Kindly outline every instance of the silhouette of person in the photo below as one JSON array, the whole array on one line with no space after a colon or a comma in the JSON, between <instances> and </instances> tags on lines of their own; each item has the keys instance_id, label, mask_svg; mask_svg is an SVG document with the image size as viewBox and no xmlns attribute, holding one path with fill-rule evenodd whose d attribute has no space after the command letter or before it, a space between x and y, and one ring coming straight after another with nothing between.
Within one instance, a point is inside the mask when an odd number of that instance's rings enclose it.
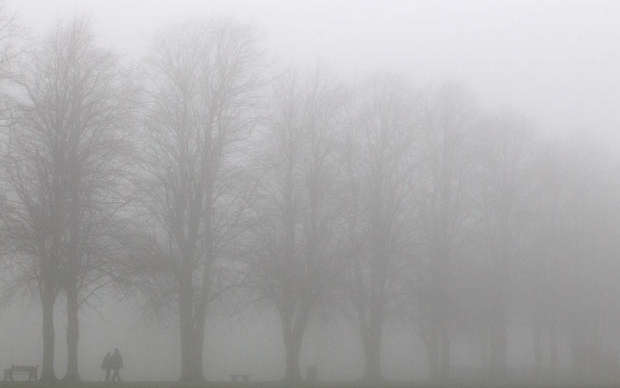
<instances>
[{"instance_id":1,"label":"silhouette of person","mask_svg":"<svg viewBox=\"0 0 620 388\"><path fill-rule=\"evenodd\" d=\"M110 367L113 371L112 379L111 380L112 382L116 381L120 382L121 380L119 373L119 369L123 368L123 360L118 348L115 348L113 353L110 357L109 361Z\"/></svg>"},{"instance_id":2,"label":"silhouette of person","mask_svg":"<svg viewBox=\"0 0 620 388\"><path fill-rule=\"evenodd\" d=\"M111 356L110 352L106 352L108 353L105 355L101 364L101 369L106 370L105 381L108 382L110 378L110 372L111 368L110 361Z\"/></svg>"}]
</instances>

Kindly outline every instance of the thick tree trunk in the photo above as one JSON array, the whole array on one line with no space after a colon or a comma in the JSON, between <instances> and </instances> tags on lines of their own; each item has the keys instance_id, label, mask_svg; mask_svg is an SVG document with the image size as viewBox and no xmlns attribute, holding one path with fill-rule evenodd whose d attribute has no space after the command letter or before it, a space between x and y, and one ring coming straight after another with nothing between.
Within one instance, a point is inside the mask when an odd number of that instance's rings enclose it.
<instances>
[{"instance_id":1,"label":"thick tree trunk","mask_svg":"<svg viewBox=\"0 0 620 388\"><path fill-rule=\"evenodd\" d=\"M283 307L280 312L281 323L283 332L283 341L285 353L285 366L284 381L291 382L297 382L302 380L299 362L299 358L305 332L310 312L310 308L311 302L306 301L301 303L297 309Z\"/></svg>"},{"instance_id":2,"label":"thick tree trunk","mask_svg":"<svg viewBox=\"0 0 620 388\"><path fill-rule=\"evenodd\" d=\"M510 277L508 273L507 265L505 261L509 254L505 253L497 256L504 259L496 259L494 266L494 276L492 286L489 290L492 292L491 301L491 314L489 327L490 351L490 378L498 380L502 380L506 378L508 373L507 366L507 308L508 304L506 291L506 286L509 282Z\"/></svg>"},{"instance_id":3,"label":"thick tree trunk","mask_svg":"<svg viewBox=\"0 0 620 388\"><path fill-rule=\"evenodd\" d=\"M365 359L364 380L374 382L383 380L381 365L381 327L377 327L376 325L370 325L363 335L363 344Z\"/></svg>"},{"instance_id":4,"label":"thick tree trunk","mask_svg":"<svg viewBox=\"0 0 620 388\"><path fill-rule=\"evenodd\" d=\"M550 372L552 377L555 377L557 371L558 357L558 345L557 332L552 321L549 328L549 366Z\"/></svg>"},{"instance_id":5,"label":"thick tree trunk","mask_svg":"<svg viewBox=\"0 0 620 388\"><path fill-rule=\"evenodd\" d=\"M372 382L383 381L381 365L381 353L383 326L385 317L386 297L387 261L388 254L387 245L387 239L384 230L380 230L379 227L383 222L375 221L376 230L374 230L372 239L373 243L373 259L371 265L370 283L368 303L368 316L359 316L362 323L365 319L366 324L361 324L363 346L365 357L365 361L364 380ZM381 217L376 216L378 220L381 220ZM364 313L364 308L360 312Z\"/></svg>"},{"instance_id":6,"label":"thick tree trunk","mask_svg":"<svg viewBox=\"0 0 620 388\"><path fill-rule=\"evenodd\" d=\"M429 379L432 381L438 381L440 378L439 370L440 372L439 351L439 339L437 331L434 325L429 329L428 339L425 340L425 342L429 364Z\"/></svg>"},{"instance_id":7,"label":"thick tree trunk","mask_svg":"<svg viewBox=\"0 0 620 388\"><path fill-rule=\"evenodd\" d=\"M450 377L451 362L450 357L451 348L449 334L446 324L437 319L432 321L433 324L430 330L429 337L425 342L429 364L429 379L434 382L444 381Z\"/></svg>"},{"instance_id":8,"label":"thick tree trunk","mask_svg":"<svg viewBox=\"0 0 620 388\"><path fill-rule=\"evenodd\" d=\"M203 357L202 350L203 341L199 338L200 334L193 330L184 332L181 347L181 356L182 360L180 380L186 382L200 382L204 381L202 366Z\"/></svg>"},{"instance_id":9,"label":"thick tree trunk","mask_svg":"<svg viewBox=\"0 0 620 388\"><path fill-rule=\"evenodd\" d=\"M57 380L54 369L54 358L55 332L53 316L54 314L55 294L50 290L43 288L41 293L42 315L43 355L40 381L55 381Z\"/></svg>"},{"instance_id":10,"label":"thick tree trunk","mask_svg":"<svg viewBox=\"0 0 620 388\"><path fill-rule=\"evenodd\" d=\"M439 233L436 237L439 242L433 247L434 253L434 259L430 268L430 275L431 283L427 286L429 310L430 322L432 326L432 360L430 377L432 381L443 383L450 378L451 360L451 343L449 321L452 317L451 303L452 299L447 284L449 284L451 275L450 266L450 256L448 239L445 230L445 221L443 221Z\"/></svg>"},{"instance_id":11,"label":"thick tree trunk","mask_svg":"<svg viewBox=\"0 0 620 388\"><path fill-rule=\"evenodd\" d=\"M383 381L381 365L381 350L384 315L384 308L382 302L381 294L377 292L369 307L368 314L365 315L363 309L359 311L360 315L360 329L364 354L365 359L364 380L372 382Z\"/></svg>"},{"instance_id":12,"label":"thick tree trunk","mask_svg":"<svg viewBox=\"0 0 620 388\"><path fill-rule=\"evenodd\" d=\"M503 379L507 377L507 346L506 329L502 311L495 311L494 314L496 315L495 319L491 322L490 329L490 347L491 369L491 377L495 379Z\"/></svg>"},{"instance_id":13,"label":"thick tree trunk","mask_svg":"<svg viewBox=\"0 0 620 388\"><path fill-rule=\"evenodd\" d=\"M181 358L181 372L180 381L189 382L200 382L204 381L204 377L202 369L203 356L202 351L204 337L203 333L204 329L203 325L197 323L194 314L193 298L191 286L189 287L182 287L180 294L179 304L180 322Z\"/></svg>"},{"instance_id":14,"label":"thick tree trunk","mask_svg":"<svg viewBox=\"0 0 620 388\"><path fill-rule=\"evenodd\" d=\"M445 381L450 378L451 362L451 351L450 334L447 326L447 322L445 320L440 323L440 335L441 345L440 349L441 353L441 357L440 378Z\"/></svg>"},{"instance_id":15,"label":"thick tree trunk","mask_svg":"<svg viewBox=\"0 0 620 388\"><path fill-rule=\"evenodd\" d=\"M543 366L542 340L542 335L541 330L539 324L535 324L533 330L533 335L534 357L534 372L536 378L542 378Z\"/></svg>"},{"instance_id":16,"label":"thick tree trunk","mask_svg":"<svg viewBox=\"0 0 620 388\"><path fill-rule=\"evenodd\" d=\"M67 292L67 333L66 337L67 345L67 368L64 380L69 381L80 381L78 365L78 346L79 338L78 293L76 287L68 287Z\"/></svg>"},{"instance_id":17,"label":"thick tree trunk","mask_svg":"<svg viewBox=\"0 0 620 388\"><path fill-rule=\"evenodd\" d=\"M284 337L285 359L285 373L284 380L288 382L297 382L301 380L301 376L299 364L299 358L301 347L303 337L294 333L287 329Z\"/></svg>"},{"instance_id":18,"label":"thick tree trunk","mask_svg":"<svg viewBox=\"0 0 620 388\"><path fill-rule=\"evenodd\" d=\"M478 329L480 333L478 333L480 345L480 352L481 364L484 370L488 370L490 364L489 357L489 340L488 329L485 324L481 324Z\"/></svg>"}]
</instances>

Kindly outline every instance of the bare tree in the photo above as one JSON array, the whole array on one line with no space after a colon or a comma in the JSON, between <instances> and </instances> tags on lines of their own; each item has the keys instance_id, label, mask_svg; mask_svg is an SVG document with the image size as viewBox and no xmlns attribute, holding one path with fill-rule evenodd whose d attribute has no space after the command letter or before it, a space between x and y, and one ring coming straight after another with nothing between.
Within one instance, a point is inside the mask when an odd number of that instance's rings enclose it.
<instances>
[{"instance_id":1,"label":"bare tree","mask_svg":"<svg viewBox=\"0 0 620 388\"><path fill-rule=\"evenodd\" d=\"M531 314L536 372L557 375L562 356L562 339L569 345L575 378L604 379L616 374L603 359L616 352L613 338L618 318L618 309L615 302L618 291L616 276L617 271L619 207L616 199L618 191L617 158L607 149L589 136L575 138L575 134L554 138L542 147L536 160L535 174L537 195L536 239L531 259L526 261L528 266L526 276L529 306Z\"/></svg>"},{"instance_id":2,"label":"bare tree","mask_svg":"<svg viewBox=\"0 0 620 388\"><path fill-rule=\"evenodd\" d=\"M6 234L12 245L16 265L25 269L24 276L37 285L43 313L43 355L42 380L54 380L54 335L53 314L56 298L61 289L66 292L68 326L67 331L68 358L66 380L79 380L78 362L79 308L93 293L109 280L110 233L114 227L115 215L124 202L127 191L123 189L124 164L128 155L123 135L131 116L130 98L134 94L128 77L121 72L115 55L96 47L87 24L84 20L76 20L67 25L59 24L53 32L29 52L15 78L16 86L12 107L14 114L7 136L8 141L2 160L7 196L5 204L10 210L3 219Z\"/></svg>"},{"instance_id":3,"label":"bare tree","mask_svg":"<svg viewBox=\"0 0 620 388\"><path fill-rule=\"evenodd\" d=\"M481 150L481 167L479 173L479 233L478 237L479 253L486 263L487 272L490 315L488 321L489 354L491 373L493 378L505 378L507 371L507 329L511 309L514 305L520 264L530 242L531 235L533 187L531 177L535 140L531 128L526 121L511 115L504 114L488 118L484 125L485 137L484 146Z\"/></svg>"},{"instance_id":4,"label":"bare tree","mask_svg":"<svg viewBox=\"0 0 620 388\"><path fill-rule=\"evenodd\" d=\"M299 356L306 328L312 314L333 290L337 274L342 272L343 262L339 254L339 222L342 202L337 194L338 180L341 170L338 163L337 134L342 126L346 97L343 87L329 76L318 70L313 74L290 73L276 86L274 106L264 133L259 134L262 153L257 162L266 167L257 200L260 225L255 231L255 248L249 271L250 288L273 305L280 317L286 361L285 380L300 381Z\"/></svg>"},{"instance_id":5,"label":"bare tree","mask_svg":"<svg viewBox=\"0 0 620 388\"><path fill-rule=\"evenodd\" d=\"M549 144L542 143L537 147L534 160L535 166L532 177L535 185L536 194L532 201L536 214L532 226L536 235L527 258L524 262L523 275L526 302L525 307L532 328L534 355L534 373L538 378L545 375L552 376L556 373L559 358L558 343L561 333L567 329L560 321L568 322L565 290L568 279L565 258L570 256L573 247L566 238L571 224L570 198L569 181L574 178L568 170L576 167L569 164L567 141L554 137ZM545 353L544 347L545 341L549 347Z\"/></svg>"},{"instance_id":6,"label":"bare tree","mask_svg":"<svg viewBox=\"0 0 620 388\"><path fill-rule=\"evenodd\" d=\"M450 352L451 322L456 322L457 298L459 280L458 266L464 261L466 240L472 225L472 198L477 161L475 155L480 137L477 131L475 110L472 101L462 89L454 85L446 84L438 88L431 89L426 96L419 139L418 158L420 164L415 174L417 183L415 203L420 244L416 256L418 263L413 283L414 288L412 297L419 309L419 326L429 355L430 375L432 379L444 379L449 377L450 365Z\"/></svg>"},{"instance_id":7,"label":"bare tree","mask_svg":"<svg viewBox=\"0 0 620 388\"><path fill-rule=\"evenodd\" d=\"M416 99L412 89L403 79L393 76L375 76L358 90L359 98L351 125L344 160L347 167L347 186L351 196L347 214L350 247L354 257L351 267L351 298L357 313L365 358L365 379L372 380L382 379L380 356L381 352L382 334L391 292L391 277L396 270L395 260L405 258L407 242L411 236L411 218L413 208L411 204L413 159L416 130L415 119Z\"/></svg>"},{"instance_id":8,"label":"bare tree","mask_svg":"<svg viewBox=\"0 0 620 388\"><path fill-rule=\"evenodd\" d=\"M229 232L243 212L237 206L240 194L233 178L242 170L240 148L255 125L259 92L263 85L264 65L253 28L226 20L171 26L156 38L147 63L148 87L150 99L143 132L142 157L140 167L143 210L147 224L143 226L148 235L141 240L150 243L147 251L157 251L150 259L143 256L143 264L149 269L147 283L167 292L164 301L176 304L180 328L181 352L181 381L203 381L203 346L207 306L221 291L218 275L226 266L220 262L232 243Z\"/></svg>"}]
</instances>

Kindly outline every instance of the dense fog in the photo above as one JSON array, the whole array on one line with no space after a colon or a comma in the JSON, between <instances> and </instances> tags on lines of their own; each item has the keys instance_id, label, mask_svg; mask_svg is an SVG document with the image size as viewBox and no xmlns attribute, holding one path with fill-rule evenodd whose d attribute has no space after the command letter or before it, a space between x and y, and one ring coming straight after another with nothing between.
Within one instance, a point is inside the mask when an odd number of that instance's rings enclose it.
<instances>
[{"instance_id":1,"label":"dense fog","mask_svg":"<svg viewBox=\"0 0 620 388\"><path fill-rule=\"evenodd\" d=\"M456 381L549 379L612 383L620 380L620 162L617 131L620 127L620 4L611 2L375 1L152 1L4 0L0 24L0 367L37 365L41 380L103 380L102 357L118 348L123 358L122 379L129 381L188 381L245 379L253 381Z\"/></svg>"}]
</instances>

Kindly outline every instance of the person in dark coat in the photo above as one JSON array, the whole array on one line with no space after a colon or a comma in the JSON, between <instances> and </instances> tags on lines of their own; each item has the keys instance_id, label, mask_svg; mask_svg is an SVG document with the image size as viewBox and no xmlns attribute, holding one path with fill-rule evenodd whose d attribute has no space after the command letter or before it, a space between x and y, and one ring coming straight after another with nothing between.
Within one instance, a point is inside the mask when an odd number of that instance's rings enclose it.
<instances>
[{"instance_id":1,"label":"person in dark coat","mask_svg":"<svg viewBox=\"0 0 620 388\"><path fill-rule=\"evenodd\" d=\"M110 360L111 356L110 352L107 352L107 353L104 357L101 364L101 369L106 370L105 381L108 382L110 378L110 369L111 371Z\"/></svg>"},{"instance_id":2,"label":"person in dark coat","mask_svg":"<svg viewBox=\"0 0 620 388\"><path fill-rule=\"evenodd\" d=\"M110 367L113 371L112 379L111 380L112 382L116 381L120 382L121 380L119 373L119 369L123 368L123 360L118 348L115 348L114 352L110 357Z\"/></svg>"}]
</instances>

